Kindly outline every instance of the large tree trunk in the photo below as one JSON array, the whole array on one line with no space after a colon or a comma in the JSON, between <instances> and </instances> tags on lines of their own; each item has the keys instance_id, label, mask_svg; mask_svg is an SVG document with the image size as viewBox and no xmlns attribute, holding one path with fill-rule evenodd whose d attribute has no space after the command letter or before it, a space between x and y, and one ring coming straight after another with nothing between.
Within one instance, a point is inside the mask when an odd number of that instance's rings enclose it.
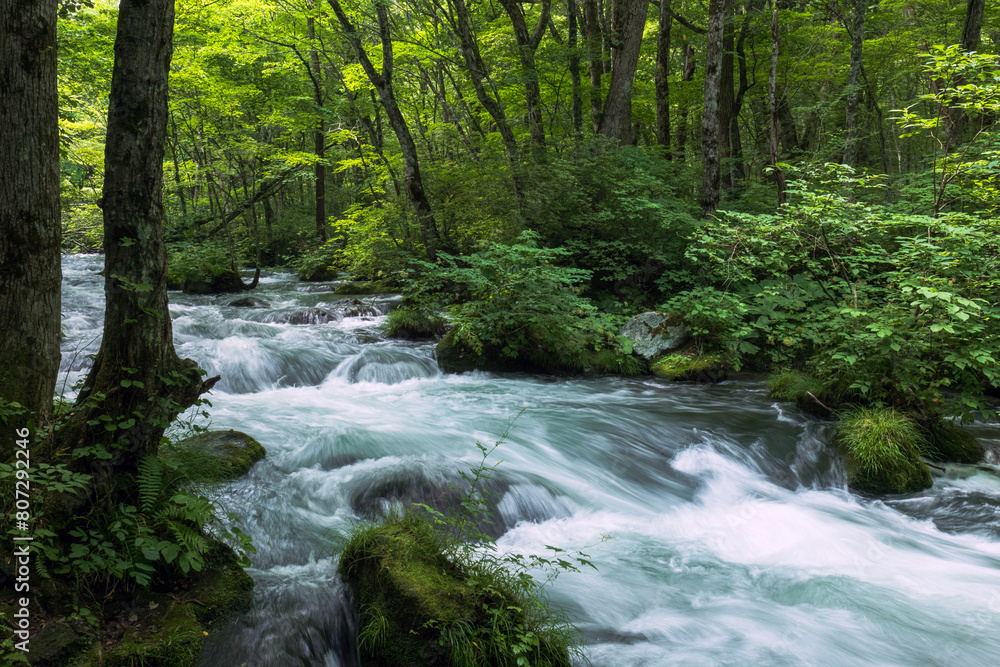
<instances>
[{"instance_id":1,"label":"large tree trunk","mask_svg":"<svg viewBox=\"0 0 1000 667\"><path fill-rule=\"evenodd\" d=\"M631 122L631 93L639 57L649 0L614 0L612 24L613 28L612 71L599 128L600 133L620 144L634 144Z\"/></svg>"},{"instance_id":2,"label":"large tree trunk","mask_svg":"<svg viewBox=\"0 0 1000 667\"><path fill-rule=\"evenodd\" d=\"M661 0L659 13L655 79L656 115L656 133L657 143L664 148L666 157L670 159L670 126L669 69L671 27L673 22L672 0Z\"/></svg>"},{"instance_id":3,"label":"large tree trunk","mask_svg":"<svg viewBox=\"0 0 1000 667\"><path fill-rule=\"evenodd\" d=\"M60 356L61 229L56 68L56 0L25 1L0 3L0 152L0 338L0 400L19 403L31 413L0 420L0 463L12 457L16 430L25 427L30 416L42 427L49 423Z\"/></svg>"},{"instance_id":4,"label":"large tree trunk","mask_svg":"<svg viewBox=\"0 0 1000 667\"><path fill-rule=\"evenodd\" d=\"M968 0L965 20L961 40L961 44L963 52L972 52L978 50L981 38L981 31L985 8L985 0ZM961 143L963 137L966 115L963 108L948 108L947 140L949 146L953 147ZM960 85L965 82L956 80L956 85Z\"/></svg>"},{"instance_id":5,"label":"large tree trunk","mask_svg":"<svg viewBox=\"0 0 1000 667\"><path fill-rule=\"evenodd\" d=\"M328 0L338 19L355 54L376 91L399 143L404 163L403 181L409 198L416 212L426 255L429 261L435 261L440 238L431 207L424 188L420 172L417 150L411 134L397 102L392 81L393 67L393 50L386 5L376 2L376 12L382 51L382 68L380 72L376 69L368 55L355 27L341 6L339 0Z\"/></svg>"},{"instance_id":6,"label":"large tree trunk","mask_svg":"<svg viewBox=\"0 0 1000 667\"><path fill-rule=\"evenodd\" d=\"M850 59L850 66L847 87L847 95L845 129L845 141L843 157L843 163L849 166L854 166L857 158L858 136L858 111L861 92L860 76L862 61L862 53L864 34L864 20L867 7L867 0L855 0L854 12L852 26L852 45Z\"/></svg>"},{"instance_id":7,"label":"large tree trunk","mask_svg":"<svg viewBox=\"0 0 1000 667\"><path fill-rule=\"evenodd\" d=\"M707 217L713 215L719 203L720 173L720 130L719 107L722 62L723 58L722 48L725 19L725 0L710 0L708 33L707 38L705 84L703 100L701 144L702 152L702 182L701 207L703 216Z\"/></svg>"},{"instance_id":8,"label":"large tree trunk","mask_svg":"<svg viewBox=\"0 0 1000 667\"><path fill-rule=\"evenodd\" d=\"M168 84L174 13L173 0L122 0L119 8L108 116L103 197L106 307L102 344L76 403L81 408L57 434L56 443L62 449L104 447L111 456L88 459L96 479L96 491L103 502L115 502L134 492L134 475L142 457L156 453L166 425L213 384L214 379L203 384L195 361L181 359L175 354L166 292L167 254L162 232L163 209L162 202L163 164L167 117ZM109 431L97 417L107 415L116 429Z\"/></svg>"},{"instance_id":9,"label":"large tree trunk","mask_svg":"<svg viewBox=\"0 0 1000 667\"><path fill-rule=\"evenodd\" d=\"M537 71L534 56L549 22L550 0L541 0L541 13L533 31L529 32L521 4L516 0L500 0L513 26L526 93L526 113L528 120L530 134L534 143L539 146L544 145L545 136L541 113L541 97Z\"/></svg>"}]
</instances>

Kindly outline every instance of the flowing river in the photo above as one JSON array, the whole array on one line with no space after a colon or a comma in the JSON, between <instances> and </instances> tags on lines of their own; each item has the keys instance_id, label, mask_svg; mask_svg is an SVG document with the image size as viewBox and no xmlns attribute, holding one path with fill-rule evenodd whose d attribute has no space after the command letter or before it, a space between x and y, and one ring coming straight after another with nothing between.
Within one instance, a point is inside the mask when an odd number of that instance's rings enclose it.
<instances>
[{"instance_id":1,"label":"flowing river","mask_svg":"<svg viewBox=\"0 0 1000 667\"><path fill-rule=\"evenodd\" d=\"M586 655L594 666L625 667L672 665L923 665L996 667L1000 662L1000 481L995 450L1000 448L1000 428L980 424L975 432L992 451L982 466L948 466L927 491L880 502L848 493L828 425L769 399L759 383L735 381L713 386L676 384L649 378L557 378L519 374L441 374L431 344L385 340L378 327L394 298L365 296L363 306L344 301L326 285L298 283L291 274L266 274L253 294L270 306L250 309L224 305L238 297L170 294L175 342L180 356L192 358L221 381L210 396L212 428L233 428L254 435L267 449L267 458L223 490L223 502L254 540L255 605L210 639L202 664L209 666L357 666L348 593L337 578L333 542L353 525L392 503L431 500L481 458L475 442L493 443L522 408L527 408L497 453L501 550L545 555L547 544L588 553L598 569L564 574L550 585L549 596L583 632ZM103 313L102 256L64 257L64 370L70 386L98 349Z\"/></svg>"}]
</instances>

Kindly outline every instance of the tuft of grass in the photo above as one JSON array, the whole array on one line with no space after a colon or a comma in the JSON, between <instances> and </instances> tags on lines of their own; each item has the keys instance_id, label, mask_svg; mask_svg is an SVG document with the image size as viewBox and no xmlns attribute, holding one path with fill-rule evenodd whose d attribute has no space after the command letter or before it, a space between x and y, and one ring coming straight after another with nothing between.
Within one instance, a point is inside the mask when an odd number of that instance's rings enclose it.
<instances>
[{"instance_id":1,"label":"tuft of grass","mask_svg":"<svg viewBox=\"0 0 1000 667\"><path fill-rule=\"evenodd\" d=\"M920 459L927 446L923 432L908 416L890 408L858 408L844 415L840 422L837 438L838 446L843 453L848 470L849 483L860 490L882 493L906 493L930 486L931 482L928 468Z\"/></svg>"},{"instance_id":2,"label":"tuft of grass","mask_svg":"<svg viewBox=\"0 0 1000 667\"><path fill-rule=\"evenodd\" d=\"M770 396L776 400L794 402L806 397L809 392L818 397L825 390L821 382L812 376L798 371L790 370L784 370L770 376L766 382Z\"/></svg>"},{"instance_id":3,"label":"tuft of grass","mask_svg":"<svg viewBox=\"0 0 1000 667\"><path fill-rule=\"evenodd\" d=\"M422 338L432 338L445 333L445 321L443 317L433 312L404 306L391 311L388 315L383 326L387 336L391 338L417 339Z\"/></svg>"}]
</instances>

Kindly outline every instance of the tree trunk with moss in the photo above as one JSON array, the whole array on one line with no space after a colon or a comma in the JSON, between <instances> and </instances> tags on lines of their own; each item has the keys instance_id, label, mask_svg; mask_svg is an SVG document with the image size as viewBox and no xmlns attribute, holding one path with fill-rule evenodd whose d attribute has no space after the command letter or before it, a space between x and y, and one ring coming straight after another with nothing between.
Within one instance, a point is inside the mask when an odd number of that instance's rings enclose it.
<instances>
[{"instance_id":1,"label":"tree trunk with moss","mask_svg":"<svg viewBox=\"0 0 1000 667\"><path fill-rule=\"evenodd\" d=\"M612 71L598 132L619 144L631 144L635 141L632 129L631 94L640 53L648 6L648 0L615 0L613 7L612 33Z\"/></svg>"},{"instance_id":2,"label":"tree trunk with moss","mask_svg":"<svg viewBox=\"0 0 1000 667\"><path fill-rule=\"evenodd\" d=\"M55 445L68 453L83 448L77 460L95 476L94 494L104 502L114 502L135 493L134 476L141 458L156 453L166 426L177 414L193 404L213 383L202 381L195 361L179 359L174 349L166 292L167 254L163 238L162 169L167 119L168 82L174 13L173 0L121 0L119 14L109 108L103 196L106 304L103 341L77 400L78 410L57 434Z\"/></svg>"},{"instance_id":3,"label":"tree trunk with moss","mask_svg":"<svg viewBox=\"0 0 1000 667\"><path fill-rule=\"evenodd\" d=\"M49 422L60 357L60 297L61 275L60 255L59 148L56 73L56 0L10 0L0 5L0 132L0 333L0 399L21 404L42 426ZM13 454L15 429L25 427L31 415L24 413L4 420L0 411L0 461L7 461Z\"/></svg>"}]
</instances>

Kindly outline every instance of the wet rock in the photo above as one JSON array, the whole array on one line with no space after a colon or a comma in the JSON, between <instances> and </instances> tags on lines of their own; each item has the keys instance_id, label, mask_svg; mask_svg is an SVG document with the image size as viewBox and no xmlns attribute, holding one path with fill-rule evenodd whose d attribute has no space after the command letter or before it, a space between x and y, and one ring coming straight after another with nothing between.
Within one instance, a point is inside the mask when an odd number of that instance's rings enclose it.
<instances>
[{"instance_id":1,"label":"wet rock","mask_svg":"<svg viewBox=\"0 0 1000 667\"><path fill-rule=\"evenodd\" d=\"M88 641L86 637L73 630L66 621L61 619L47 624L30 638L30 651L26 656L30 664L43 667L63 665L67 664L67 659L84 643Z\"/></svg>"},{"instance_id":2,"label":"wet rock","mask_svg":"<svg viewBox=\"0 0 1000 667\"><path fill-rule=\"evenodd\" d=\"M182 289L185 293L198 294L220 294L246 291L248 287L243 281L239 273L230 269L216 274L206 273L193 278L189 278L181 282L168 280L168 289Z\"/></svg>"},{"instance_id":3,"label":"wet rock","mask_svg":"<svg viewBox=\"0 0 1000 667\"><path fill-rule=\"evenodd\" d=\"M185 470L189 470L198 481L220 481L238 478L247 473L252 466L266 455L266 451L260 443L247 434L233 430L202 433L173 443L161 445L160 454L166 461L174 460L183 462Z\"/></svg>"},{"instance_id":4,"label":"wet rock","mask_svg":"<svg viewBox=\"0 0 1000 667\"><path fill-rule=\"evenodd\" d=\"M930 427L929 458L934 460L970 464L976 464L984 458L985 450L982 444L968 431L947 420L940 420Z\"/></svg>"},{"instance_id":5,"label":"wet rock","mask_svg":"<svg viewBox=\"0 0 1000 667\"><path fill-rule=\"evenodd\" d=\"M276 313L267 317L265 321L269 322L299 325L324 324L334 321L339 321L340 317L332 313L318 309L310 309L288 313Z\"/></svg>"},{"instance_id":6,"label":"wet rock","mask_svg":"<svg viewBox=\"0 0 1000 667\"><path fill-rule=\"evenodd\" d=\"M246 296L235 299L225 304L231 307L260 308L270 307L271 304L261 299L250 296Z\"/></svg>"},{"instance_id":7,"label":"wet rock","mask_svg":"<svg viewBox=\"0 0 1000 667\"><path fill-rule=\"evenodd\" d=\"M688 340L688 332L681 318L675 314L654 312L651 311L637 315L629 320L619 332L619 336L626 337L633 341L633 353L648 361L680 347Z\"/></svg>"}]
</instances>

